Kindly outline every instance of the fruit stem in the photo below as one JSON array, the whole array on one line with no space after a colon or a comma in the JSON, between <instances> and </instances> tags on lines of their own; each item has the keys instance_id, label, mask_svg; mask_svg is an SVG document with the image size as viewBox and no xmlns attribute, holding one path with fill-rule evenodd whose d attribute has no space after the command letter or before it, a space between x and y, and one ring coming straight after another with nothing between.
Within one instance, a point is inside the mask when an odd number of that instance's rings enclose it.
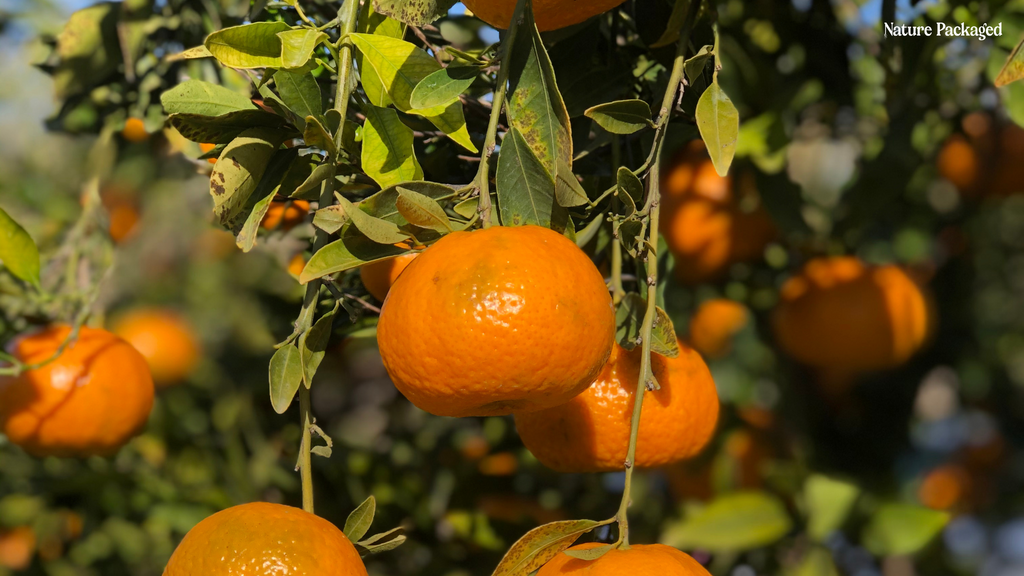
<instances>
[{"instance_id":1,"label":"fruit stem","mask_svg":"<svg viewBox=\"0 0 1024 576\"><path fill-rule=\"evenodd\" d=\"M310 391L304 384L300 384L298 393L302 426L299 462L302 491L302 508L307 512L314 513L314 496L311 463L311 432L313 423L310 405Z\"/></svg>"},{"instance_id":2,"label":"fruit stem","mask_svg":"<svg viewBox=\"0 0 1024 576\"><path fill-rule=\"evenodd\" d=\"M484 228L489 228L492 224L492 206L490 194L490 159L496 144L497 130L501 112L504 106L510 69L511 52L519 26L528 6L531 10L530 0L518 0L505 38L502 44L502 53L492 105L487 133L481 154L481 159L475 181L476 186L479 190L479 200L478 211Z\"/></svg>"},{"instance_id":3,"label":"fruit stem","mask_svg":"<svg viewBox=\"0 0 1024 576\"><path fill-rule=\"evenodd\" d=\"M619 527L618 548L629 549L628 528L628 510L642 408L645 393L648 388L655 389L657 385L653 372L651 345L653 326L657 313L656 309L658 269L658 225L660 209L660 175L661 153L674 104L682 81L686 51L693 25L700 7L701 0L692 0L680 34L673 67L658 119L650 171L648 175L648 193L645 210L649 217L647 251L645 259L647 278L647 307L641 329L642 348L640 372L634 401L630 437L625 465L625 478L622 498L616 517Z\"/></svg>"}]
</instances>

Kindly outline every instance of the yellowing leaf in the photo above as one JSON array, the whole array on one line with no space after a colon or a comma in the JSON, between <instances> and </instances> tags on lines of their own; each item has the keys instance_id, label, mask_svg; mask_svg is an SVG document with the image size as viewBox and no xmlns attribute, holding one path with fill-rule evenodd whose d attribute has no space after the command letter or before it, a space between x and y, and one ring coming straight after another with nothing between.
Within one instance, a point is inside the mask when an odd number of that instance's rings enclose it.
<instances>
[{"instance_id":1,"label":"yellowing leaf","mask_svg":"<svg viewBox=\"0 0 1024 576\"><path fill-rule=\"evenodd\" d=\"M30 235L2 209L0 209L0 262L15 276L35 286L39 287L40 261L38 249Z\"/></svg>"},{"instance_id":2,"label":"yellowing leaf","mask_svg":"<svg viewBox=\"0 0 1024 576\"><path fill-rule=\"evenodd\" d=\"M804 488L804 494L808 517L808 534L815 540L822 541L834 531L841 527L849 513L861 490L857 486L821 475L815 474L808 478Z\"/></svg>"},{"instance_id":3,"label":"yellowing leaf","mask_svg":"<svg viewBox=\"0 0 1024 576\"><path fill-rule=\"evenodd\" d=\"M739 131L739 113L727 95L716 82L709 86L701 96L696 107L696 120L701 136L705 143L716 172L722 177L726 176L734 157Z\"/></svg>"},{"instance_id":4,"label":"yellowing leaf","mask_svg":"<svg viewBox=\"0 0 1024 576\"><path fill-rule=\"evenodd\" d=\"M740 552L770 545L785 536L792 527L792 522L783 505L776 497L764 492L741 492L718 497L700 511L669 527L661 537L662 543L681 548L700 548L715 552Z\"/></svg>"},{"instance_id":5,"label":"yellowing leaf","mask_svg":"<svg viewBox=\"0 0 1024 576\"><path fill-rule=\"evenodd\" d=\"M316 30L302 28L280 32L277 35L281 43L281 67L285 69L298 69L306 65L312 57L314 51L319 44L328 38L327 34Z\"/></svg>"},{"instance_id":6,"label":"yellowing leaf","mask_svg":"<svg viewBox=\"0 0 1024 576\"><path fill-rule=\"evenodd\" d=\"M912 505L899 503L882 504L874 514L862 533L862 542L869 551L880 556L913 554L921 550L938 535L951 518L948 513Z\"/></svg>"},{"instance_id":7,"label":"yellowing leaf","mask_svg":"<svg viewBox=\"0 0 1024 576\"><path fill-rule=\"evenodd\" d=\"M260 22L225 28L209 35L204 44L213 56L225 66L244 69L282 67L282 43L278 34L291 29L285 22L276 21L274 22Z\"/></svg>"},{"instance_id":8,"label":"yellowing leaf","mask_svg":"<svg viewBox=\"0 0 1024 576\"><path fill-rule=\"evenodd\" d=\"M1013 51L1007 60L1005 64L994 81L995 87L1001 87L1024 78L1024 40L1022 40Z\"/></svg>"},{"instance_id":9,"label":"yellowing leaf","mask_svg":"<svg viewBox=\"0 0 1024 576\"><path fill-rule=\"evenodd\" d=\"M364 61L373 67L387 92L397 108L406 112L413 109L410 103L411 95L415 87L422 79L441 68L440 64L424 51L411 43L384 35L352 34L350 38L363 56Z\"/></svg>"},{"instance_id":10,"label":"yellowing leaf","mask_svg":"<svg viewBox=\"0 0 1024 576\"><path fill-rule=\"evenodd\" d=\"M491 576L525 576L538 569L560 553L568 548L583 534L606 523L589 520L569 520L549 523L530 530L511 547L499 563Z\"/></svg>"}]
</instances>

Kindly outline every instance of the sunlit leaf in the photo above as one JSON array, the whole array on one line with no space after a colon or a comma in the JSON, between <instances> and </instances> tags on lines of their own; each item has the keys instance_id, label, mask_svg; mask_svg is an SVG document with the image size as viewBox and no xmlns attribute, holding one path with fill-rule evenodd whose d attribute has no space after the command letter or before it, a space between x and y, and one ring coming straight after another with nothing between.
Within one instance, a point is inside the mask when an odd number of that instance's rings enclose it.
<instances>
[{"instance_id":1,"label":"sunlit leaf","mask_svg":"<svg viewBox=\"0 0 1024 576\"><path fill-rule=\"evenodd\" d=\"M586 110L585 115L590 118L607 131L616 134L632 134L646 127L653 127L650 106L643 100L634 99L611 102L598 105Z\"/></svg>"},{"instance_id":2,"label":"sunlit leaf","mask_svg":"<svg viewBox=\"0 0 1024 576\"><path fill-rule=\"evenodd\" d=\"M273 409L279 414L284 414L292 402L302 381L302 375L301 360L299 350L294 346L289 344L278 349L271 359L269 367L270 395Z\"/></svg>"},{"instance_id":3,"label":"sunlit leaf","mask_svg":"<svg viewBox=\"0 0 1024 576\"><path fill-rule=\"evenodd\" d=\"M913 505L898 503L882 504L871 518L862 535L862 543L871 553L881 556L913 554L923 549L939 534L949 521L950 517L948 513Z\"/></svg>"},{"instance_id":4,"label":"sunlit leaf","mask_svg":"<svg viewBox=\"0 0 1024 576\"><path fill-rule=\"evenodd\" d=\"M365 500L354 510L349 515L344 525L343 532L350 541L357 542L366 534L372 523L375 514L376 506L375 498L372 495Z\"/></svg>"},{"instance_id":5,"label":"sunlit leaf","mask_svg":"<svg viewBox=\"0 0 1024 576\"><path fill-rule=\"evenodd\" d=\"M318 209L314 215L313 222L314 226L330 234L334 234L350 221L343 208L337 205L333 205Z\"/></svg>"},{"instance_id":6,"label":"sunlit leaf","mask_svg":"<svg viewBox=\"0 0 1024 576\"><path fill-rule=\"evenodd\" d=\"M257 202L247 218L236 238L236 244L244 253L248 253L255 245L259 228L262 221L269 209L275 195L276 188Z\"/></svg>"},{"instance_id":7,"label":"sunlit leaf","mask_svg":"<svg viewBox=\"0 0 1024 576\"><path fill-rule=\"evenodd\" d=\"M364 200L359 204L359 208L365 212L377 218L392 222L401 227L409 223L401 214L397 206L399 195L399 188L403 188L441 203L454 197L456 192L453 188L439 183L420 181L410 181L386 188Z\"/></svg>"},{"instance_id":8,"label":"sunlit leaf","mask_svg":"<svg viewBox=\"0 0 1024 576\"><path fill-rule=\"evenodd\" d=\"M199 59L213 57L213 54L207 49L205 45L202 45L187 49L179 53L174 54L167 57L165 61L172 62L193 59Z\"/></svg>"},{"instance_id":9,"label":"sunlit leaf","mask_svg":"<svg viewBox=\"0 0 1024 576\"><path fill-rule=\"evenodd\" d=\"M716 172L722 177L726 176L733 159L738 138L739 124L739 117L737 109L726 94L717 83L712 83L701 96L696 107L696 120L701 136L705 143Z\"/></svg>"},{"instance_id":10,"label":"sunlit leaf","mask_svg":"<svg viewBox=\"0 0 1024 576\"><path fill-rule=\"evenodd\" d=\"M381 35L399 39L404 37L406 27L400 22L384 15L371 11L369 3L364 3L363 7L364 11L359 22L361 33ZM360 72L361 82L364 92L371 103L380 107L388 107L392 102L379 77L373 67L366 63L361 52L357 51L356 56L356 61Z\"/></svg>"},{"instance_id":11,"label":"sunlit leaf","mask_svg":"<svg viewBox=\"0 0 1024 576\"><path fill-rule=\"evenodd\" d=\"M259 22L224 28L209 35L204 44L213 56L225 66L244 69L282 67L282 43L278 34L290 30L288 24L278 21L271 22Z\"/></svg>"},{"instance_id":12,"label":"sunlit leaf","mask_svg":"<svg viewBox=\"0 0 1024 576\"><path fill-rule=\"evenodd\" d=\"M382 244L394 244L403 242L409 239L409 235L405 234L394 223L374 217L359 209L339 194L337 199L356 228L368 238L373 241Z\"/></svg>"},{"instance_id":13,"label":"sunlit leaf","mask_svg":"<svg viewBox=\"0 0 1024 576\"><path fill-rule=\"evenodd\" d=\"M37 246L29 234L1 208L0 210L0 262L15 276L35 286L39 287L40 275L40 258Z\"/></svg>"},{"instance_id":14,"label":"sunlit leaf","mask_svg":"<svg viewBox=\"0 0 1024 576\"><path fill-rule=\"evenodd\" d=\"M234 220L249 199L267 168L270 160L288 133L270 128L254 128L244 132L227 145L213 170L210 180L210 192L214 200L214 212L221 224L230 228L234 226Z\"/></svg>"},{"instance_id":15,"label":"sunlit leaf","mask_svg":"<svg viewBox=\"0 0 1024 576\"><path fill-rule=\"evenodd\" d=\"M327 33L307 28L279 32L277 35L281 43L281 69L296 69L304 67L310 60L316 47L322 42L328 39Z\"/></svg>"},{"instance_id":16,"label":"sunlit leaf","mask_svg":"<svg viewBox=\"0 0 1024 576\"><path fill-rule=\"evenodd\" d=\"M219 116L229 113L242 110L253 110L257 108L248 97L228 88L215 84L198 80L187 80L164 92L160 98L165 111L169 114L188 114L204 116Z\"/></svg>"},{"instance_id":17,"label":"sunlit leaf","mask_svg":"<svg viewBox=\"0 0 1024 576\"><path fill-rule=\"evenodd\" d=\"M388 244L381 244L374 242L358 231L355 227L350 225L342 230L341 239L331 243L315 253L311 258L300 275L299 281L304 284L327 275L354 269L366 264L408 253L409 249Z\"/></svg>"},{"instance_id":18,"label":"sunlit leaf","mask_svg":"<svg viewBox=\"0 0 1024 576\"><path fill-rule=\"evenodd\" d=\"M441 206L434 200L429 197L399 186L396 205L399 212L408 222L416 226L433 230L443 234L452 231L451 222Z\"/></svg>"},{"instance_id":19,"label":"sunlit leaf","mask_svg":"<svg viewBox=\"0 0 1024 576\"><path fill-rule=\"evenodd\" d=\"M740 552L770 545L785 536L792 527L792 522L783 504L774 496L764 492L741 492L718 497L701 510L668 527L661 537L661 542L679 548L699 548L714 552Z\"/></svg>"},{"instance_id":20,"label":"sunlit leaf","mask_svg":"<svg viewBox=\"0 0 1024 576\"><path fill-rule=\"evenodd\" d=\"M816 474L809 477L804 486L804 495L808 516L808 533L810 537L820 542L842 526L861 490L855 485L821 475Z\"/></svg>"},{"instance_id":21,"label":"sunlit leaf","mask_svg":"<svg viewBox=\"0 0 1024 576\"><path fill-rule=\"evenodd\" d=\"M403 534L404 528L398 527L391 530L367 538L354 544L361 557L365 557L395 549L404 543L408 538Z\"/></svg>"},{"instance_id":22,"label":"sunlit leaf","mask_svg":"<svg viewBox=\"0 0 1024 576\"><path fill-rule=\"evenodd\" d=\"M605 523L588 520L569 520L549 523L530 530L511 547L499 563L491 576L525 576L538 569L560 553L567 549L583 534Z\"/></svg>"},{"instance_id":23,"label":"sunlit leaf","mask_svg":"<svg viewBox=\"0 0 1024 576\"><path fill-rule=\"evenodd\" d=\"M413 44L400 39L384 35L353 34L349 37L362 54L365 61L373 67L398 110L407 111L414 109L410 102L412 93L418 83L427 76L441 68L440 64L423 50Z\"/></svg>"},{"instance_id":24,"label":"sunlit leaf","mask_svg":"<svg viewBox=\"0 0 1024 576\"><path fill-rule=\"evenodd\" d=\"M447 135L450 139L473 153L477 153L478 149L471 140L466 123L462 104L456 101L443 108L438 107L420 110L411 110L410 113L418 114L424 117Z\"/></svg>"},{"instance_id":25,"label":"sunlit leaf","mask_svg":"<svg viewBox=\"0 0 1024 576\"><path fill-rule=\"evenodd\" d=\"M647 301L637 293L630 293L625 295L616 310L616 341L627 350L631 350L639 346L638 341L642 331L642 325L647 309ZM668 357L677 357L680 351L672 322L667 313L661 307L656 307L656 317L652 330L651 351L660 355Z\"/></svg>"},{"instance_id":26,"label":"sunlit leaf","mask_svg":"<svg viewBox=\"0 0 1024 576\"><path fill-rule=\"evenodd\" d=\"M616 547L614 543L604 545L586 549L573 549L565 550L563 553L571 557L587 561L591 561L596 560Z\"/></svg>"},{"instance_id":27,"label":"sunlit leaf","mask_svg":"<svg viewBox=\"0 0 1024 576\"><path fill-rule=\"evenodd\" d=\"M449 66L425 76L415 87L410 98L410 103L413 108L418 109L430 108L449 104L459 99L460 95L465 92L478 76L479 68L470 66Z\"/></svg>"},{"instance_id":28,"label":"sunlit leaf","mask_svg":"<svg viewBox=\"0 0 1024 576\"><path fill-rule=\"evenodd\" d=\"M415 155L413 131L399 119L397 112L389 108L379 108L368 104L365 108L366 120L363 130L362 159L362 166L366 173L383 188L404 182L423 179L423 171Z\"/></svg>"},{"instance_id":29,"label":"sunlit leaf","mask_svg":"<svg viewBox=\"0 0 1024 576\"><path fill-rule=\"evenodd\" d=\"M448 14L448 10L454 5L457 0L374 0L373 5L375 10L380 13L385 14L400 21L413 26L424 26Z\"/></svg>"},{"instance_id":30,"label":"sunlit leaf","mask_svg":"<svg viewBox=\"0 0 1024 576\"><path fill-rule=\"evenodd\" d=\"M308 145L317 147L326 152L332 158L337 157L337 149L333 138L318 118L314 116L306 116L305 121L305 129L303 133L303 138Z\"/></svg>"},{"instance_id":31,"label":"sunlit leaf","mask_svg":"<svg viewBox=\"0 0 1024 576\"><path fill-rule=\"evenodd\" d=\"M1001 87L1024 78L1024 40L1022 40L1015 48L994 81L995 87Z\"/></svg>"}]
</instances>

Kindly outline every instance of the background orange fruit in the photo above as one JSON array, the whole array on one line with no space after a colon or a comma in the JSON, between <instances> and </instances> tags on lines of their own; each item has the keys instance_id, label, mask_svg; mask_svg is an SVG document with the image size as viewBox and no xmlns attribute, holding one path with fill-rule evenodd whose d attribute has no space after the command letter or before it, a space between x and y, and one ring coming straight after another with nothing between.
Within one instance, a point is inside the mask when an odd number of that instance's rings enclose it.
<instances>
[{"instance_id":1,"label":"background orange fruit","mask_svg":"<svg viewBox=\"0 0 1024 576\"><path fill-rule=\"evenodd\" d=\"M142 119L134 117L127 119L122 132L122 136L127 140L134 143L139 143L149 139L149 134Z\"/></svg>"},{"instance_id":2,"label":"background orange fruit","mask_svg":"<svg viewBox=\"0 0 1024 576\"><path fill-rule=\"evenodd\" d=\"M153 403L154 387L145 358L130 345L113 334L104 330L82 327L77 340L55 360L37 369L27 371L16 377L0 377L0 427L12 442L35 456L72 456L111 455L146 424ZM55 325L40 332L22 337L15 342L12 352L23 363L34 364L49 359L71 332L71 326Z\"/></svg>"},{"instance_id":3,"label":"background orange fruit","mask_svg":"<svg viewBox=\"0 0 1024 576\"><path fill-rule=\"evenodd\" d=\"M511 227L496 226L485 230L450 234L422 252L400 275L386 298L378 327L378 340L384 365L398 389L419 408L441 416L478 416L507 414L515 410L536 410L564 403L587 387L596 377L608 357L615 328L613 307L605 282L590 259L571 241L552 230L535 226Z\"/></svg>"},{"instance_id":4,"label":"background orange fruit","mask_svg":"<svg viewBox=\"0 0 1024 576\"><path fill-rule=\"evenodd\" d=\"M8 530L0 530L0 567L16 571L24 570L29 566L36 548L36 535L31 527L23 526Z\"/></svg>"},{"instance_id":5,"label":"background orange fruit","mask_svg":"<svg viewBox=\"0 0 1024 576\"><path fill-rule=\"evenodd\" d=\"M164 576L269 576L273 575L306 576L366 576L367 572L355 547L338 528L326 520L297 508L272 503L251 503L228 508L205 519L190 530L174 552L164 572Z\"/></svg>"},{"instance_id":6,"label":"background orange fruit","mask_svg":"<svg viewBox=\"0 0 1024 576\"><path fill-rule=\"evenodd\" d=\"M216 145L211 143L201 143L199 146L201 151L204 155L209 152L216 148ZM207 162L211 164L216 164L218 159L216 158L208 158Z\"/></svg>"},{"instance_id":7,"label":"background orange fruit","mask_svg":"<svg viewBox=\"0 0 1024 576\"><path fill-rule=\"evenodd\" d=\"M113 327L113 331L139 351L148 363L152 375L157 385L162 386L175 383L188 376L195 367L200 357L200 346L193 329L185 319L172 310L153 308L142 308L130 312L119 318Z\"/></svg>"},{"instance_id":8,"label":"background orange fruit","mask_svg":"<svg viewBox=\"0 0 1024 576\"><path fill-rule=\"evenodd\" d=\"M560 472L592 472L622 470L627 454L632 414L642 351L640 347L628 352L616 344L607 363L595 382L585 391L565 404L541 411L515 414L516 427L526 447L545 465ZM653 370L662 389L646 393L642 410L635 462L638 467L662 466L695 455L711 440L718 419L719 403L716 389L708 368L697 352L682 344L677 359L653 354Z\"/></svg>"},{"instance_id":9,"label":"background orange fruit","mask_svg":"<svg viewBox=\"0 0 1024 576\"><path fill-rule=\"evenodd\" d=\"M410 263L417 257L418 253L413 253L366 264L360 268L360 276L364 285L373 297L383 302L394 282Z\"/></svg>"},{"instance_id":10,"label":"background orange fruit","mask_svg":"<svg viewBox=\"0 0 1024 576\"><path fill-rule=\"evenodd\" d=\"M919 501L925 506L938 510L949 510L966 499L969 495L971 479L967 470L955 464L948 464L934 469L925 476L918 490Z\"/></svg>"},{"instance_id":11,"label":"background orange fruit","mask_svg":"<svg viewBox=\"0 0 1024 576\"><path fill-rule=\"evenodd\" d=\"M303 200L295 200L291 201L279 201L272 202L266 214L261 222L261 226L267 230L275 230L280 226L282 230L287 231L302 223L305 219L310 209L310 202Z\"/></svg>"},{"instance_id":12,"label":"background orange fruit","mask_svg":"<svg viewBox=\"0 0 1024 576\"><path fill-rule=\"evenodd\" d=\"M702 303L691 318L689 328L689 341L692 346L707 358L718 358L728 354L731 348L733 337L746 326L749 320L749 312L742 304L728 299L713 299Z\"/></svg>"},{"instance_id":13,"label":"background orange fruit","mask_svg":"<svg viewBox=\"0 0 1024 576\"><path fill-rule=\"evenodd\" d=\"M756 191L749 180L745 180L741 190L736 190L731 177L721 177L717 174L702 142L694 141L676 155L662 182L663 201L660 216L660 229L676 262L675 275L682 283L693 284L716 279L733 263L755 259L761 255L765 247L775 236L775 228L769 216L760 206ZM756 205L752 210L747 204Z\"/></svg>"},{"instance_id":14,"label":"background orange fruit","mask_svg":"<svg viewBox=\"0 0 1024 576\"><path fill-rule=\"evenodd\" d=\"M573 558L565 553L561 553L537 571L537 576L554 576L570 574L585 574L589 576L618 576L626 574L633 576L710 576L709 572L698 562L680 550L661 544L634 545L627 549L612 549L596 560L590 561ZM571 547L570 550L587 550L603 545L599 543L587 543Z\"/></svg>"},{"instance_id":15,"label":"background orange fruit","mask_svg":"<svg viewBox=\"0 0 1024 576\"><path fill-rule=\"evenodd\" d=\"M981 169L978 154L966 138L958 134L949 138L942 147L937 157L937 162L939 174L964 192L974 192L981 175Z\"/></svg>"},{"instance_id":16,"label":"background orange fruit","mask_svg":"<svg viewBox=\"0 0 1024 576\"><path fill-rule=\"evenodd\" d=\"M535 18L540 32L562 28L579 23L622 4L625 0L534 0L533 7ZM464 0L464 4L479 18L500 29L507 29L515 10L517 0Z\"/></svg>"},{"instance_id":17,"label":"background orange fruit","mask_svg":"<svg viewBox=\"0 0 1024 576\"><path fill-rule=\"evenodd\" d=\"M791 278L783 285L773 319L774 329L779 345L794 358L808 365L833 369L863 371L892 368L906 361L925 343L933 324L927 297L919 285L900 268L894 265L871 266L854 257L832 257L811 260L799 274Z\"/></svg>"}]
</instances>

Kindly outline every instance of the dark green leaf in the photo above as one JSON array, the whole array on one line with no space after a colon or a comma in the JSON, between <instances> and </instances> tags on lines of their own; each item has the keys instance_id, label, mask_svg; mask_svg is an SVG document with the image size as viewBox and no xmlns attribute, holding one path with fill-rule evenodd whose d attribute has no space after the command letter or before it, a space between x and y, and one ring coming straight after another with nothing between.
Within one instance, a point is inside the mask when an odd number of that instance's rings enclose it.
<instances>
[{"instance_id":1,"label":"dark green leaf","mask_svg":"<svg viewBox=\"0 0 1024 576\"><path fill-rule=\"evenodd\" d=\"M650 106L644 101L636 99L611 102L592 107L585 112L586 116L592 119L605 130L614 134L632 134L646 127L652 127Z\"/></svg>"},{"instance_id":2,"label":"dark green leaf","mask_svg":"<svg viewBox=\"0 0 1024 576\"><path fill-rule=\"evenodd\" d=\"M273 409L279 414L284 414L292 402L302 380L301 360L299 350L294 346L290 344L282 347L276 351L270 362L269 372L271 401Z\"/></svg>"},{"instance_id":3,"label":"dark green leaf","mask_svg":"<svg viewBox=\"0 0 1024 576\"><path fill-rule=\"evenodd\" d=\"M425 76L414 88L410 98L410 104L415 109L423 109L446 105L458 100L461 94L465 92L478 76L480 69L470 66L449 66Z\"/></svg>"},{"instance_id":4,"label":"dark green leaf","mask_svg":"<svg viewBox=\"0 0 1024 576\"><path fill-rule=\"evenodd\" d=\"M335 309L325 314L307 331L300 336L298 345L301 357L302 379L306 387L310 388L314 376L325 354L331 335L335 313L338 306L337 304Z\"/></svg>"},{"instance_id":5,"label":"dark green leaf","mask_svg":"<svg viewBox=\"0 0 1024 576\"><path fill-rule=\"evenodd\" d=\"M583 205L589 203L589 198L586 192L574 174L571 166L559 160L557 175L555 179L555 195L557 203L561 206L566 208Z\"/></svg>"},{"instance_id":6,"label":"dark green leaf","mask_svg":"<svg viewBox=\"0 0 1024 576\"><path fill-rule=\"evenodd\" d=\"M230 89L214 84L198 80L188 80L164 92L161 96L161 102L167 114L190 114L204 116L219 116L241 110L256 110L255 106L248 97Z\"/></svg>"},{"instance_id":7,"label":"dark green leaf","mask_svg":"<svg viewBox=\"0 0 1024 576\"><path fill-rule=\"evenodd\" d=\"M669 45L675 43L679 38L680 32L685 20L691 2L696 0L676 0L665 31L662 35L651 47L657 48Z\"/></svg>"},{"instance_id":8,"label":"dark green leaf","mask_svg":"<svg viewBox=\"0 0 1024 576\"><path fill-rule=\"evenodd\" d=\"M701 96L696 107L696 120L701 136L705 143L711 159L716 171L720 176L725 177L734 157L739 128L739 118L738 111L729 98L717 83L712 83Z\"/></svg>"},{"instance_id":9,"label":"dark green leaf","mask_svg":"<svg viewBox=\"0 0 1024 576\"><path fill-rule=\"evenodd\" d=\"M291 29L286 23L278 21L271 22L258 22L221 29L209 35L204 44L214 57L225 66L244 69L265 68L278 68L282 66L282 43L278 34Z\"/></svg>"},{"instance_id":10,"label":"dark green leaf","mask_svg":"<svg viewBox=\"0 0 1024 576\"><path fill-rule=\"evenodd\" d=\"M634 203L638 203L642 201L644 194L644 186L641 180L629 169L625 167L620 167L617 172L616 176L618 189L630 197Z\"/></svg>"},{"instance_id":11,"label":"dark green leaf","mask_svg":"<svg viewBox=\"0 0 1024 576\"><path fill-rule=\"evenodd\" d=\"M375 498L372 495L365 500L354 510L349 515L344 525L343 532L350 541L357 542L366 534L370 527L375 516L376 504Z\"/></svg>"},{"instance_id":12,"label":"dark green leaf","mask_svg":"<svg viewBox=\"0 0 1024 576\"><path fill-rule=\"evenodd\" d=\"M240 110L217 116L206 116L194 114L172 114L167 121L185 138L193 142L201 143L224 144L228 143L247 129L258 127L282 127L285 123L285 118L260 110Z\"/></svg>"},{"instance_id":13,"label":"dark green leaf","mask_svg":"<svg viewBox=\"0 0 1024 576\"><path fill-rule=\"evenodd\" d=\"M583 534L606 523L589 520L569 520L549 523L530 530L511 547L499 563L491 576L524 576L538 569L569 547Z\"/></svg>"},{"instance_id":14,"label":"dark green leaf","mask_svg":"<svg viewBox=\"0 0 1024 576\"><path fill-rule=\"evenodd\" d=\"M374 0L373 6L376 11L391 17L406 24L414 26L423 26L429 24L442 17L447 15L449 9L454 5L457 0Z\"/></svg>"},{"instance_id":15,"label":"dark green leaf","mask_svg":"<svg viewBox=\"0 0 1024 576\"><path fill-rule=\"evenodd\" d=\"M308 72L280 70L274 74L274 80L283 103L290 110L303 120L308 116L313 116L320 119L323 111L321 91L315 78Z\"/></svg>"},{"instance_id":16,"label":"dark green leaf","mask_svg":"<svg viewBox=\"0 0 1024 576\"><path fill-rule=\"evenodd\" d=\"M0 261L15 276L37 287L39 286L40 276L40 258L37 246L29 234L1 208L0 210Z\"/></svg>"},{"instance_id":17,"label":"dark green leaf","mask_svg":"<svg viewBox=\"0 0 1024 576\"><path fill-rule=\"evenodd\" d=\"M646 227L645 223L637 220L626 220L620 224L618 231L618 235L623 247L629 254L635 258L640 255L640 250L643 244Z\"/></svg>"},{"instance_id":18,"label":"dark green leaf","mask_svg":"<svg viewBox=\"0 0 1024 576\"><path fill-rule=\"evenodd\" d=\"M707 63L713 60L713 46L709 45L705 45L692 57L686 60L684 64L685 75L688 80L690 85L693 86L698 78L702 75Z\"/></svg>"},{"instance_id":19,"label":"dark green leaf","mask_svg":"<svg viewBox=\"0 0 1024 576\"><path fill-rule=\"evenodd\" d=\"M452 231L451 223L443 208L434 199L403 187L399 185L396 206L399 212L409 223L419 227L434 230L442 234L448 233Z\"/></svg>"},{"instance_id":20,"label":"dark green leaf","mask_svg":"<svg viewBox=\"0 0 1024 576\"><path fill-rule=\"evenodd\" d=\"M400 230L396 224L382 219L376 218L357 208L341 195L336 195L341 206L356 228L369 239L377 243L391 245L407 241L409 236Z\"/></svg>"},{"instance_id":21,"label":"dark green leaf","mask_svg":"<svg viewBox=\"0 0 1024 576\"><path fill-rule=\"evenodd\" d=\"M333 178L335 171L335 167L330 163L326 163L316 166L307 178L292 192L291 196L298 196L305 192L319 187L322 182Z\"/></svg>"},{"instance_id":22,"label":"dark green leaf","mask_svg":"<svg viewBox=\"0 0 1024 576\"><path fill-rule=\"evenodd\" d=\"M642 329L642 325L647 309L647 301L637 293L629 293L621 301L616 311L616 340L624 349L631 350L638 346ZM671 319L663 309L656 307L656 315L652 331L651 351L660 355L673 358L678 356L679 352L678 342Z\"/></svg>"},{"instance_id":23,"label":"dark green leaf","mask_svg":"<svg viewBox=\"0 0 1024 576\"><path fill-rule=\"evenodd\" d=\"M563 230L567 217L567 212L556 202L554 181L528 145L518 129L512 127L502 142L498 163L496 179L497 196L502 223L507 226L535 225Z\"/></svg>"},{"instance_id":24,"label":"dark green leaf","mask_svg":"<svg viewBox=\"0 0 1024 576\"><path fill-rule=\"evenodd\" d=\"M331 135L317 117L308 115L305 119L305 129L303 134L303 138L307 145L314 146L327 152L329 156L333 158L337 156L337 149Z\"/></svg>"}]
</instances>

